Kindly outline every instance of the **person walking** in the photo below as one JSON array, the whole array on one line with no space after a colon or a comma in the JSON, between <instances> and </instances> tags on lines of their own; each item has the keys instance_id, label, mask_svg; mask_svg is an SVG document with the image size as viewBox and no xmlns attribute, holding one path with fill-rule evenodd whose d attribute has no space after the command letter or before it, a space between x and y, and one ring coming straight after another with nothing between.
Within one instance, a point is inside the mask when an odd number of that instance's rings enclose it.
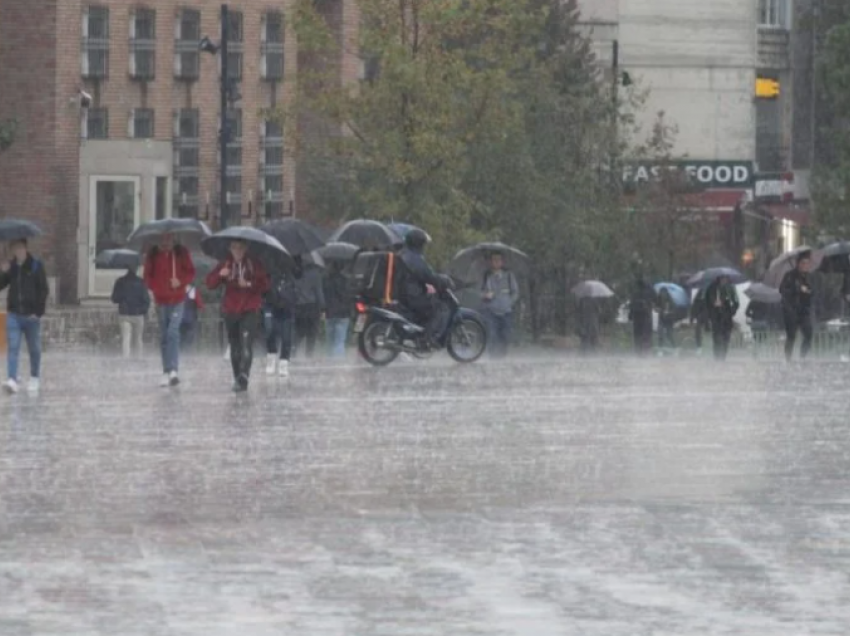
<instances>
[{"instance_id":1,"label":"person walking","mask_svg":"<svg viewBox=\"0 0 850 636\"><path fill-rule=\"evenodd\" d=\"M8 394L18 393L19 387L19 358L22 341L26 340L30 366L30 378L27 389L34 394L40 390L41 364L41 320L45 312L49 290L44 264L29 253L27 241L22 239L10 243L11 260L0 263L0 292L8 287L6 324L7 344L7 366L8 378L3 387Z\"/></svg>"},{"instance_id":2,"label":"person walking","mask_svg":"<svg viewBox=\"0 0 850 636\"><path fill-rule=\"evenodd\" d=\"M297 297L294 279L288 272L274 276L264 304L264 312L267 354L266 375L273 375L276 371L280 377L285 378L289 377L289 366L293 340L294 314Z\"/></svg>"},{"instance_id":3,"label":"person walking","mask_svg":"<svg viewBox=\"0 0 850 636\"><path fill-rule=\"evenodd\" d=\"M163 374L161 387L174 386L179 385L179 375L180 329L182 321L186 288L194 280L196 273L189 251L181 245L176 245L172 234L163 234L160 239L160 244L148 251L144 269L144 280L146 285L152 292L157 309L160 337L160 344Z\"/></svg>"},{"instance_id":4,"label":"person walking","mask_svg":"<svg viewBox=\"0 0 850 636\"><path fill-rule=\"evenodd\" d=\"M512 337L513 310L514 306L519 299L519 286L516 278L512 272L504 268L504 259L502 253L494 252L490 257L489 269L484 274L481 288L483 304L483 312L489 327L491 342L490 348L492 357L497 358L503 358L507 356Z\"/></svg>"},{"instance_id":5,"label":"person walking","mask_svg":"<svg viewBox=\"0 0 850 636\"><path fill-rule=\"evenodd\" d=\"M655 289L641 275L637 275L629 306L629 319L633 324L634 347L638 355L645 355L652 350L653 318L652 312L656 301Z\"/></svg>"},{"instance_id":6,"label":"person walking","mask_svg":"<svg viewBox=\"0 0 850 636\"><path fill-rule=\"evenodd\" d=\"M297 298L295 312L295 338L294 347L297 351L302 341L306 341L305 354L308 359L313 357L320 325L323 318L325 307L325 301L322 277L318 267L305 264L301 256L295 256L295 287Z\"/></svg>"},{"instance_id":7,"label":"person walking","mask_svg":"<svg viewBox=\"0 0 850 636\"><path fill-rule=\"evenodd\" d=\"M667 352L674 353L676 348L675 333L675 326L677 314L677 309L674 303L669 290L663 287L657 296L658 322L659 326L658 331L659 355L663 355Z\"/></svg>"},{"instance_id":8,"label":"person walking","mask_svg":"<svg viewBox=\"0 0 850 636\"><path fill-rule=\"evenodd\" d=\"M592 353L598 348L599 334L599 306L597 298L587 297L583 297L578 300L578 318L577 333L581 342L581 351L586 354Z\"/></svg>"},{"instance_id":9,"label":"person walking","mask_svg":"<svg viewBox=\"0 0 850 636\"><path fill-rule=\"evenodd\" d=\"M343 264L337 261L331 261L324 279L324 297L326 305L326 337L329 357L340 359L345 357L345 350L353 304L353 299L349 289L348 281L343 273Z\"/></svg>"},{"instance_id":10,"label":"person walking","mask_svg":"<svg viewBox=\"0 0 850 636\"><path fill-rule=\"evenodd\" d=\"M710 324L709 315L705 300L705 288L701 288L695 294L690 309L690 321L694 328L695 343L697 356L701 356L703 352L703 335L704 331L710 331Z\"/></svg>"},{"instance_id":11,"label":"person walking","mask_svg":"<svg viewBox=\"0 0 850 636\"><path fill-rule=\"evenodd\" d=\"M125 275L117 279L113 287L111 298L112 303L118 305L119 321L122 343L122 356L129 359L132 355L141 356L143 348L143 335L146 317L151 305L150 294L142 278L138 276L137 268L130 268Z\"/></svg>"},{"instance_id":12,"label":"person walking","mask_svg":"<svg viewBox=\"0 0 850 636\"><path fill-rule=\"evenodd\" d=\"M230 359L234 381L233 392L245 392L248 388L252 364L254 340L260 327L260 311L263 304L263 298L270 288L270 280L264 267L259 260L248 255L248 246L245 241L235 240L230 243L230 255L210 272L206 279L207 286L211 291L223 286L225 291L222 302L222 308L230 349Z\"/></svg>"},{"instance_id":13,"label":"person walking","mask_svg":"<svg viewBox=\"0 0 850 636\"><path fill-rule=\"evenodd\" d=\"M198 325L200 318L200 313L205 306L200 293L194 284L190 284L187 288L184 302L183 313L180 327L181 345L183 351L191 351L194 347L197 334Z\"/></svg>"},{"instance_id":14,"label":"person walking","mask_svg":"<svg viewBox=\"0 0 850 636\"><path fill-rule=\"evenodd\" d=\"M724 361L727 356L734 324L733 319L738 310L740 305L736 289L728 276L721 276L711 283L706 290L705 299L706 307L710 320L713 339L715 360Z\"/></svg>"},{"instance_id":15,"label":"person walking","mask_svg":"<svg viewBox=\"0 0 850 636\"><path fill-rule=\"evenodd\" d=\"M805 359L808 355L811 347L813 335L812 310L812 303L813 293L810 275L811 263L811 253L807 251L801 253L798 257L795 269L786 273L780 285L784 323L786 332L785 357L789 363L792 359L798 331L802 333L803 339L800 350L800 359Z\"/></svg>"}]
</instances>

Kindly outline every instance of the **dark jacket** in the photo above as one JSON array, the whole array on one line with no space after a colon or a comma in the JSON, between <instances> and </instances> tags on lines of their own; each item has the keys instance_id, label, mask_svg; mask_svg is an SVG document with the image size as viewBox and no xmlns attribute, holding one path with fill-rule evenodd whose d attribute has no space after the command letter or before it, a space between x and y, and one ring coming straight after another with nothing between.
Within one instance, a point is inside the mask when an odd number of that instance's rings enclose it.
<instances>
[{"instance_id":1,"label":"dark jacket","mask_svg":"<svg viewBox=\"0 0 850 636\"><path fill-rule=\"evenodd\" d=\"M333 319L339 319L351 317L353 300L349 292L348 281L344 275L338 271L331 271L325 276L324 283L324 297L326 305L326 313L328 318Z\"/></svg>"},{"instance_id":2,"label":"dark jacket","mask_svg":"<svg viewBox=\"0 0 850 636\"><path fill-rule=\"evenodd\" d=\"M299 271L295 271L296 307L303 307L317 308L321 311L325 311L325 302L324 291L321 272L317 267L308 265Z\"/></svg>"},{"instance_id":3,"label":"dark jacket","mask_svg":"<svg viewBox=\"0 0 850 636\"><path fill-rule=\"evenodd\" d=\"M7 306L7 312L25 316L43 316L46 310L46 303L49 293L49 289L45 269L43 263L28 254L22 265L13 260L8 271L0 274L0 291L8 287Z\"/></svg>"},{"instance_id":4,"label":"dark jacket","mask_svg":"<svg viewBox=\"0 0 850 636\"><path fill-rule=\"evenodd\" d=\"M707 288L705 296L706 310L710 318L713 323L717 322L724 323L731 329L732 320L739 308L740 304L735 286L731 284L721 284L719 280L716 280Z\"/></svg>"},{"instance_id":5,"label":"dark jacket","mask_svg":"<svg viewBox=\"0 0 850 636\"><path fill-rule=\"evenodd\" d=\"M782 296L782 305L785 312L800 316L811 314L812 304L812 282L809 275L801 272L796 269L785 274L780 287L780 292Z\"/></svg>"},{"instance_id":6,"label":"dark jacket","mask_svg":"<svg viewBox=\"0 0 850 636\"><path fill-rule=\"evenodd\" d=\"M422 253L406 247L398 254L404 266L400 277L399 286L399 300L404 304L410 305L419 303L428 296L427 285L431 285L438 291L446 289L448 285L447 279L435 273L425 259Z\"/></svg>"},{"instance_id":7,"label":"dark jacket","mask_svg":"<svg viewBox=\"0 0 850 636\"><path fill-rule=\"evenodd\" d=\"M646 317L651 317L653 308L657 301L656 293L653 287L644 281L638 281L630 299L629 308L629 319L633 321L636 319L646 319Z\"/></svg>"},{"instance_id":8,"label":"dark jacket","mask_svg":"<svg viewBox=\"0 0 850 636\"><path fill-rule=\"evenodd\" d=\"M118 311L120 316L142 316L147 314L151 304L149 292L142 278L132 271L116 280L111 297L112 302L118 305Z\"/></svg>"}]
</instances>

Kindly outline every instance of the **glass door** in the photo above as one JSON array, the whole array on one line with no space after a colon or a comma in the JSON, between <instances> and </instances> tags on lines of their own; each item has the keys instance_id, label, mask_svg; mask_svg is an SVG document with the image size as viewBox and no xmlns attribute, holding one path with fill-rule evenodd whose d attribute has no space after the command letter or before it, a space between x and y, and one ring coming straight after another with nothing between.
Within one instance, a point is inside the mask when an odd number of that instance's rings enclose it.
<instances>
[{"instance_id":1,"label":"glass door","mask_svg":"<svg viewBox=\"0 0 850 636\"><path fill-rule=\"evenodd\" d=\"M125 248L128 236L140 224L140 179L136 177L96 176L90 179L89 205L90 209L89 234L89 297L110 297L115 280L127 271L98 267L95 262L98 254L106 250Z\"/></svg>"}]
</instances>

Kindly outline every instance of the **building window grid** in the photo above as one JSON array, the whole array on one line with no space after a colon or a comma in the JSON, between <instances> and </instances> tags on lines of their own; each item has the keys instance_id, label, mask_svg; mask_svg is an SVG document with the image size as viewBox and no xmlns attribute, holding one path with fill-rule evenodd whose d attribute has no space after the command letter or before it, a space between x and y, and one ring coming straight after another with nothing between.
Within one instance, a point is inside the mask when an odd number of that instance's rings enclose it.
<instances>
[{"instance_id":1,"label":"building window grid","mask_svg":"<svg viewBox=\"0 0 850 636\"><path fill-rule=\"evenodd\" d=\"M198 218L200 209L199 176L200 152L200 114L198 109L194 108L176 110L175 117L175 136L174 140L175 168L174 208L177 212L177 216L184 218Z\"/></svg>"},{"instance_id":2,"label":"building window grid","mask_svg":"<svg viewBox=\"0 0 850 636\"><path fill-rule=\"evenodd\" d=\"M243 74L244 39L243 16L241 12L231 10L228 15L228 53L227 57L228 71L228 79L241 82Z\"/></svg>"},{"instance_id":3,"label":"building window grid","mask_svg":"<svg viewBox=\"0 0 850 636\"><path fill-rule=\"evenodd\" d=\"M92 5L85 8L82 23L83 34L82 43L82 77L97 79L107 77L109 68L109 8L100 6Z\"/></svg>"},{"instance_id":4,"label":"building window grid","mask_svg":"<svg viewBox=\"0 0 850 636\"><path fill-rule=\"evenodd\" d=\"M788 28L788 0L759 0L758 13L758 22L760 27L777 28Z\"/></svg>"},{"instance_id":5,"label":"building window grid","mask_svg":"<svg viewBox=\"0 0 850 636\"><path fill-rule=\"evenodd\" d=\"M109 139L109 124L108 109L99 107L92 107L87 110L85 124L86 122L85 138L94 140L101 139Z\"/></svg>"},{"instance_id":6,"label":"building window grid","mask_svg":"<svg viewBox=\"0 0 850 636\"><path fill-rule=\"evenodd\" d=\"M182 80L193 81L199 79L200 69L200 53L198 44L201 38L200 31L200 11L193 9L184 9L179 10L175 28L175 77Z\"/></svg>"},{"instance_id":7,"label":"building window grid","mask_svg":"<svg viewBox=\"0 0 850 636\"><path fill-rule=\"evenodd\" d=\"M155 114L153 109L147 108L138 108L131 111L131 116L130 137L138 139L152 139L155 135Z\"/></svg>"},{"instance_id":8,"label":"building window grid","mask_svg":"<svg viewBox=\"0 0 850 636\"><path fill-rule=\"evenodd\" d=\"M264 121L260 152L261 196L265 217L268 219L281 218L284 214L284 143L283 130L279 123L272 121Z\"/></svg>"},{"instance_id":9,"label":"building window grid","mask_svg":"<svg viewBox=\"0 0 850 636\"><path fill-rule=\"evenodd\" d=\"M156 18L156 10L145 8L138 8L131 13L130 26L130 74L132 78L150 80L155 79Z\"/></svg>"},{"instance_id":10,"label":"building window grid","mask_svg":"<svg viewBox=\"0 0 850 636\"><path fill-rule=\"evenodd\" d=\"M285 39L283 14L279 12L269 12L264 17L264 23L261 32L262 37L261 46L261 75L263 79L273 81L282 80L284 76L284 43Z\"/></svg>"}]
</instances>

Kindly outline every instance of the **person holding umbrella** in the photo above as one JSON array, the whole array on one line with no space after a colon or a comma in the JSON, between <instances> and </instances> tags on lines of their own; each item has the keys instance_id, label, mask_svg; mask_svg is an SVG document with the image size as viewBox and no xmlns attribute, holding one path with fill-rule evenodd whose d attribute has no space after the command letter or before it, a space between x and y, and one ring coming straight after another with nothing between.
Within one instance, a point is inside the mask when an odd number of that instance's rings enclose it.
<instances>
[{"instance_id":1,"label":"person holding umbrella","mask_svg":"<svg viewBox=\"0 0 850 636\"><path fill-rule=\"evenodd\" d=\"M260 260L249 255L247 242L242 240L233 240L230 244L230 255L211 271L206 280L207 287L212 290L223 286L225 290L222 302L222 310L231 353L230 358L234 379L233 392L245 392L248 387L252 363L254 340L260 326L260 311L263 304L263 298L270 288L270 279L264 266Z\"/></svg>"},{"instance_id":2,"label":"person holding umbrella","mask_svg":"<svg viewBox=\"0 0 850 636\"><path fill-rule=\"evenodd\" d=\"M122 260L127 269L127 273L116 280L112 290L111 299L114 304L118 305L119 322L122 339L122 353L124 358L130 358L132 354L141 355L143 346L143 335L145 319L151 304L149 291L137 271L140 263L138 254L134 252L128 252ZM115 264L123 264L116 257Z\"/></svg>"},{"instance_id":3,"label":"person holding umbrella","mask_svg":"<svg viewBox=\"0 0 850 636\"><path fill-rule=\"evenodd\" d=\"M492 342L491 354L495 358L506 358L511 339L513 307L519 299L519 286L516 278L512 272L504 268L504 261L503 254L497 250L490 254L489 263L489 268L484 274L482 284L483 313L489 325Z\"/></svg>"},{"instance_id":4,"label":"person holding umbrella","mask_svg":"<svg viewBox=\"0 0 850 636\"><path fill-rule=\"evenodd\" d=\"M45 312L49 290L44 264L29 253L27 239L22 238L11 241L10 246L12 260L0 262L0 291L9 287L7 298L7 334L8 354L7 363L8 379L3 386L6 392L12 394L19 390L18 368L20 351L22 340L26 340L30 363L30 380L28 386L29 391L36 392L40 389L41 351L41 319Z\"/></svg>"},{"instance_id":5,"label":"person holding umbrella","mask_svg":"<svg viewBox=\"0 0 850 636\"><path fill-rule=\"evenodd\" d=\"M732 283L729 274L720 274L706 289L705 296L705 308L709 317L712 332L715 360L724 361L727 356L734 324L733 319L739 308L740 304L736 288Z\"/></svg>"},{"instance_id":6,"label":"person holding umbrella","mask_svg":"<svg viewBox=\"0 0 850 636\"><path fill-rule=\"evenodd\" d=\"M811 252L806 251L799 254L795 268L784 275L779 290L782 297L783 316L786 332L785 355L788 362L792 360L796 339L798 332L802 332L803 338L800 351L801 359L805 359L810 351L813 335L812 312L812 286L810 278L811 260Z\"/></svg>"},{"instance_id":7,"label":"person holding umbrella","mask_svg":"<svg viewBox=\"0 0 850 636\"><path fill-rule=\"evenodd\" d=\"M159 245L150 249L147 254L144 270L144 282L153 295L158 317L163 375L161 386L176 386L179 382L180 329L183 315L186 289L194 280L196 273L190 253L186 248L175 243L174 234L165 233L160 236Z\"/></svg>"}]
</instances>

